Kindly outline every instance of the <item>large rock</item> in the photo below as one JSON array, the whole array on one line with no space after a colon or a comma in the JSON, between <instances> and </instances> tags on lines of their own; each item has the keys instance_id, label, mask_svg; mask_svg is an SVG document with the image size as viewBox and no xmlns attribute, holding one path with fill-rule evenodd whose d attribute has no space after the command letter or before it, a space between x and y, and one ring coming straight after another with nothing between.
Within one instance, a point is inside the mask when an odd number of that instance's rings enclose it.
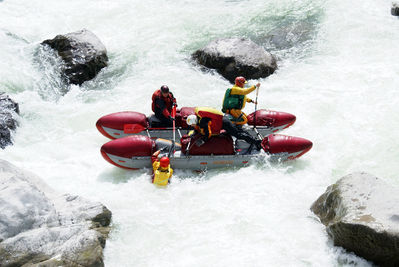
<instances>
[{"instance_id":1,"label":"large rock","mask_svg":"<svg viewBox=\"0 0 399 267\"><path fill-rule=\"evenodd\" d=\"M327 232L334 242L335 246L340 246L366 259L374 262L383 266L399 266L399 189L391 186L378 178L366 173L354 173L341 178L338 182L328 187L325 193L311 206L311 210L319 217L321 221L327 228Z\"/></svg>"},{"instance_id":2,"label":"large rock","mask_svg":"<svg viewBox=\"0 0 399 267\"><path fill-rule=\"evenodd\" d=\"M392 3L391 12L392 15L395 16L399 16L399 3Z\"/></svg>"},{"instance_id":3,"label":"large rock","mask_svg":"<svg viewBox=\"0 0 399 267\"><path fill-rule=\"evenodd\" d=\"M230 82L234 82L235 77L239 76L243 76L248 79L254 79L263 78L269 76L277 69L276 58L264 49L253 42L249 40L241 38L228 38L226 39L219 39L212 42L203 48L198 50L192 54L192 57L200 64L208 68L214 69Z\"/></svg>"},{"instance_id":4,"label":"large rock","mask_svg":"<svg viewBox=\"0 0 399 267\"><path fill-rule=\"evenodd\" d=\"M7 145L12 145L11 135L11 131L15 130L18 125L16 118L16 114L19 114L19 105L15 102L7 95L4 93L0 92L0 146L3 150Z\"/></svg>"},{"instance_id":5,"label":"large rock","mask_svg":"<svg viewBox=\"0 0 399 267\"><path fill-rule=\"evenodd\" d=\"M111 212L102 204L89 201L77 196L66 194L62 195L49 188L41 179L32 174L22 171L4 160L0 160L0 266L6 267L36 264L40 263L40 266L104 266L102 253L109 230L109 226L111 218Z\"/></svg>"},{"instance_id":6,"label":"large rock","mask_svg":"<svg viewBox=\"0 0 399 267\"><path fill-rule=\"evenodd\" d=\"M61 57L65 64L63 72L69 83L81 85L84 82L93 79L101 69L107 66L108 58L106 49L97 36L85 29L83 30L63 35L57 35L54 39L42 41L42 44L46 44L57 51L59 56Z\"/></svg>"}]
</instances>

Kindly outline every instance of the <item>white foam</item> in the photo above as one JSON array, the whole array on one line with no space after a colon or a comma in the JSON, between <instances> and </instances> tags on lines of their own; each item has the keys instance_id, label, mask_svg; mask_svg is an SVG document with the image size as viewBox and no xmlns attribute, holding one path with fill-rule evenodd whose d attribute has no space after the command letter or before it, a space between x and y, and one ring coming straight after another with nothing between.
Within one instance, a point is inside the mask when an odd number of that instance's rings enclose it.
<instances>
[{"instance_id":1,"label":"white foam","mask_svg":"<svg viewBox=\"0 0 399 267\"><path fill-rule=\"evenodd\" d=\"M105 250L105 266L336 266L338 262L354 262L362 265L363 261L351 258L341 250L333 249L322 226L309 211L309 207L328 186L344 175L354 171L365 171L397 184L399 148L397 138L399 107L397 88L399 81L399 62L394 59L397 52L399 21L390 14L390 1L377 2L370 0L359 2L310 0L306 1L276 0L224 1L220 0L192 1L86 1L83 9L80 1L29 1L16 0L1 2L0 27L29 41L30 45L4 34L0 34L0 90L8 92L20 104L21 124L15 136L15 145L0 152L0 157L40 175L51 187L102 202L113 212L114 225ZM202 72L187 61L191 52L220 37L239 36L260 36L275 25L271 17L305 19L309 13L319 15L318 37L303 56L301 48L295 53L282 53L278 71L267 79L260 79L259 107L292 113L297 116L297 122L283 133L310 139L314 144L312 150L295 162L281 165L257 164L238 170L209 172L204 175L176 171L171 186L163 191L150 185L148 171L129 171L118 169L102 159L99 149L108 140L95 129L95 122L101 116L116 111L133 110L151 113L150 98L154 90L164 84L168 84L181 106L205 105L219 107L229 83L215 74ZM43 74L40 69L35 69L31 62L35 45L46 39L84 28L93 31L107 48L110 64L94 81L81 87L75 87L57 102L47 101L37 95ZM245 110L250 113L255 106L248 104Z\"/></svg>"}]
</instances>

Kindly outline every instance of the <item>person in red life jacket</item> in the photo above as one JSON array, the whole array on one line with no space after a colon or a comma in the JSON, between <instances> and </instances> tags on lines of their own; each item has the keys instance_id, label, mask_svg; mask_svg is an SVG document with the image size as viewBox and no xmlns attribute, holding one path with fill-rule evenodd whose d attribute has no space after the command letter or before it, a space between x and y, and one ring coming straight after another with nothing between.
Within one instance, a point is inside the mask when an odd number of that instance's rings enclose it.
<instances>
[{"instance_id":1,"label":"person in red life jacket","mask_svg":"<svg viewBox=\"0 0 399 267\"><path fill-rule=\"evenodd\" d=\"M233 124L230 117L228 117L232 115L227 115L223 116L223 113L215 109L211 108L198 108L198 106L195 110L195 115L189 115L186 120L187 124L194 127L195 131L203 135L203 140L199 139L196 144L200 146L205 142L213 135L220 135L221 130L225 130L227 134L235 137L235 138L244 140L251 145L256 147L257 151L261 149L261 140L257 140L250 134L246 131L241 128Z\"/></svg>"},{"instance_id":2,"label":"person in red life jacket","mask_svg":"<svg viewBox=\"0 0 399 267\"><path fill-rule=\"evenodd\" d=\"M173 174L173 170L170 166L170 162L169 158L165 156L158 160L158 157L160 153L160 149L153 154L151 158L153 169L152 183L159 186L164 186L168 185Z\"/></svg>"},{"instance_id":3,"label":"person in red life jacket","mask_svg":"<svg viewBox=\"0 0 399 267\"><path fill-rule=\"evenodd\" d=\"M161 88L155 91L152 96L152 110L155 114L155 117L160 120L161 124L160 126L165 127L171 127L173 123L173 119L171 115L173 105L176 105L176 100L173 95L169 90L168 86L164 85Z\"/></svg>"},{"instance_id":4,"label":"person in red life jacket","mask_svg":"<svg viewBox=\"0 0 399 267\"><path fill-rule=\"evenodd\" d=\"M206 107L196 107L195 110L195 115L189 115L186 120L187 124L193 127L196 132L200 133L203 137L203 141L207 141L212 135L219 135L222 128L222 123L223 113L215 109Z\"/></svg>"}]
</instances>

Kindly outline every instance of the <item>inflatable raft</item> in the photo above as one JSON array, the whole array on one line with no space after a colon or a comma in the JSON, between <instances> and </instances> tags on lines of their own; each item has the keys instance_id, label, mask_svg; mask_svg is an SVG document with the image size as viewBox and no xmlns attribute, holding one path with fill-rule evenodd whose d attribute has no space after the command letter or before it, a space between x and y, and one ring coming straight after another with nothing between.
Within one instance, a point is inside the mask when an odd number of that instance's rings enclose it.
<instances>
[{"instance_id":1,"label":"inflatable raft","mask_svg":"<svg viewBox=\"0 0 399 267\"><path fill-rule=\"evenodd\" d=\"M159 121L153 116L148 117L142 113L131 111L127 111L109 114L102 117L96 122L97 129L105 136L111 139L115 139L133 135L142 135L147 136L153 139L159 138L172 139L173 133L173 129L171 128L159 127ZM254 112L248 115L248 125L242 126L255 137L258 135L252 126L256 125L256 129L263 137L286 128L294 124L296 117L289 113L267 110L262 109L256 111L256 117ZM184 107L176 111L176 127L177 136L181 137L189 131L186 121L187 116L195 113L193 107Z\"/></svg>"},{"instance_id":2,"label":"inflatable raft","mask_svg":"<svg viewBox=\"0 0 399 267\"><path fill-rule=\"evenodd\" d=\"M176 143L170 157L171 166L175 169L182 169L203 170L216 168L236 166L239 167L247 165L254 159L261 156L267 157L271 160L277 160L282 161L295 159L301 156L307 152L312 148L312 142L303 138L276 134L272 134L262 139L262 150L258 151L247 143L240 140L233 141L231 136L225 135L213 136L205 143L201 145L198 141L199 136L192 137L184 136L180 139L180 144ZM156 150L161 150L163 155L167 155L172 146L172 141L158 138L154 140L147 136L137 135L133 135L109 141L101 147L101 153L105 160L118 167L129 169L151 168L151 156Z\"/></svg>"}]
</instances>

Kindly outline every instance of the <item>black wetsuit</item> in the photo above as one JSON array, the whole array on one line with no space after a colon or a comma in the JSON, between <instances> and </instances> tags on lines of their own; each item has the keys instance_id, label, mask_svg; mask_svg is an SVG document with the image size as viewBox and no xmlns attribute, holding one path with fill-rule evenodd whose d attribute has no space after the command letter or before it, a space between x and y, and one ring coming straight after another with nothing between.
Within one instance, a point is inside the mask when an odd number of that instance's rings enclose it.
<instances>
[{"instance_id":1,"label":"black wetsuit","mask_svg":"<svg viewBox=\"0 0 399 267\"><path fill-rule=\"evenodd\" d=\"M261 140L259 140L255 139L251 134L244 130L240 127L235 126L230 120L228 116L224 116L222 121L223 125L222 127L226 132L232 136L236 137L237 139L241 139L252 145L255 145L258 150L260 150L261 146Z\"/></svg>"}]
</instances>

